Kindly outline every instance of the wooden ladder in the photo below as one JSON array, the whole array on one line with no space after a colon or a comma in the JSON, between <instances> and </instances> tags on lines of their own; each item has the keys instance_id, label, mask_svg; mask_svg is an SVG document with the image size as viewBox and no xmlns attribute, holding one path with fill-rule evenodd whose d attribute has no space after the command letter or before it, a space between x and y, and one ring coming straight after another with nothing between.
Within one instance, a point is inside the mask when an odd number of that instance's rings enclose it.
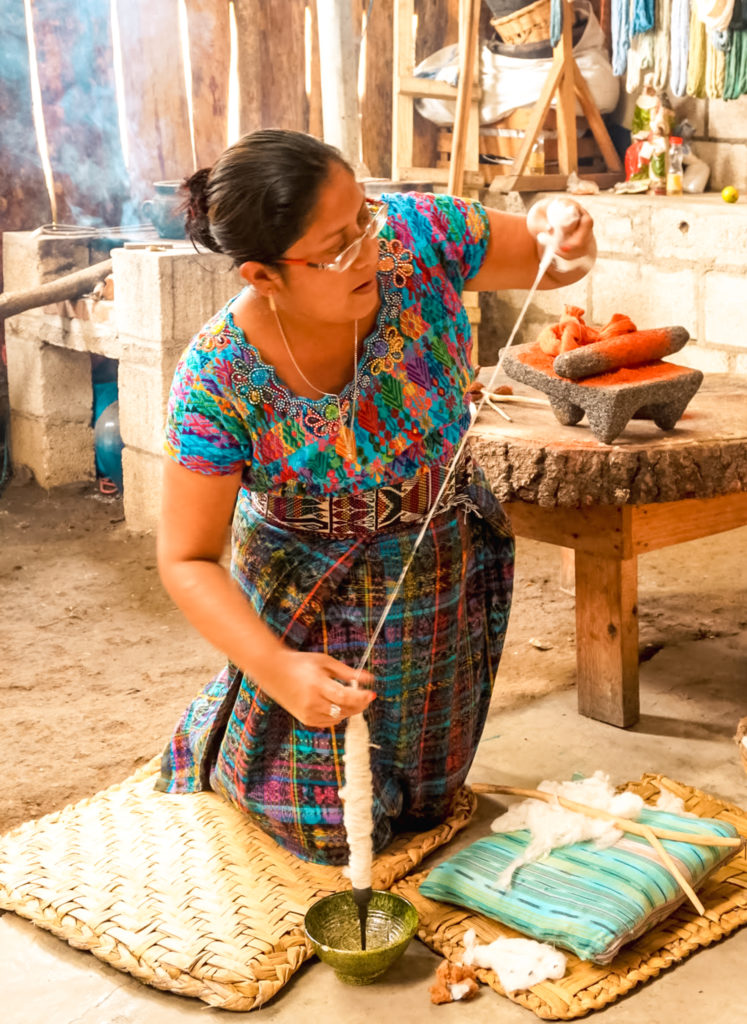
<instances>
[{"instance_id":1,"label":"wooden ladder","mask_svg":"<svg viewBox=\"0 0 747 1024\"><path fill-rule=\"evenodd\" d=\"M477 197L483 184L479 171L479 117L481 92L479 77L479 48L478 31L481 0L459 0L459 32L460 76L458 86L414 76L415 53L414 0L394 0L393 108L392 155L392 177L394 181L430 182L434 185L446 185L450 194ZM455 128L450 168L413 166L415 101L418 97L453 101L456 105ZM478 341L478 327L481 317L478 293L464 292L462 298L472 329L472 361L477 363Z\"/></svg>"}]
</instances>

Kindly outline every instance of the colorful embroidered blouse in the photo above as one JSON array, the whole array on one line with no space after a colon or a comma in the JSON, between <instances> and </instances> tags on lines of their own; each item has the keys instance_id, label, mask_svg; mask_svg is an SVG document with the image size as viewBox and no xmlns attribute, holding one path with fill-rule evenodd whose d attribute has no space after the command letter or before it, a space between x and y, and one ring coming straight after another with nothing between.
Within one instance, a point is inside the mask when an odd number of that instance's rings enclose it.
<instances>
[{"instance_id":1,"label":"colorful embroidered blouse","mask_svg":"<svg viewBox=\"0 0 747 1024\"><path fill-rule=\"evenodd\" d=\"M315 494L353 492L410 478L429 465L447 464L470 422L465 391L471 379L469 322L460 297L464 283L476 274L484 261L489 231L486 212L479 203L446 196L412 193L388 195L389 218L379 238L378 283L381 303L375 328L365 340L359 366L355 425L357 455L354 463L336 451L340 413L333 397L307 398L291 393L234 322L228 304L194 337L177 366L170 396L165 447L168 455L189 469L206 474L228 474L241 469L243 486L250 490ZM348 423L353 381L339 395L343 419Z\"/></svg>"}]
</instances>

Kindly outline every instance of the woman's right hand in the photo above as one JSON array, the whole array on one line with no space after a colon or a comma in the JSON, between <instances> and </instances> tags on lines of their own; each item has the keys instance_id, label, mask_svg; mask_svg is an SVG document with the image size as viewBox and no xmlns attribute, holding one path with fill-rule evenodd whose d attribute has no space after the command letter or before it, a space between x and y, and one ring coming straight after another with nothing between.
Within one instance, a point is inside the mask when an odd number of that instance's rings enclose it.
<instances>
[{"instance_id":1,"label":"woman's right hand","mask_svg":"<svg viewBox=\"0 0 747 1024\"><path fill-rule=\"evenodd\" d=\"M284 650L261 679L257 672L250 673L252 679L271 697L304 725L311 728L330 728L344 719L365 710L375 698L376 694L365 686L373 684L373 676L367 672L354 669L342 662L323 653ZM353 685L356 681L361 689Z\"/></svg>"}]
</instances>

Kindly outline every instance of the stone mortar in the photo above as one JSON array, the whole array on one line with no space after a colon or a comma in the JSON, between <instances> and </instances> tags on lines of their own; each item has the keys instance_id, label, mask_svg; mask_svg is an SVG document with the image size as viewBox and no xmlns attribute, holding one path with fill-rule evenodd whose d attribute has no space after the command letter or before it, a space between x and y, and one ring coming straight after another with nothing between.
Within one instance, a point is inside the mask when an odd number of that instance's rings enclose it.
<instances>
[{"instance_id":1,"label":"stone mortar","mask_svg":"<svg viewBox=\"0 0 747 1024\"><path fill-rule=\"evenodd\" d=\"M611 444L624 430L632 417L650 418L663 430L672 430L703 381L703 372L659 361L623 371L616 371L578 382L559 377L552 369L552 357L544 354L535 341L510 349L504 358L503 369L507 376L533 387L547 395L554 413L560 423L570 426L578 424L586 413L590 429L595 437L604 443Z\"/></svg>"}]
</instances>

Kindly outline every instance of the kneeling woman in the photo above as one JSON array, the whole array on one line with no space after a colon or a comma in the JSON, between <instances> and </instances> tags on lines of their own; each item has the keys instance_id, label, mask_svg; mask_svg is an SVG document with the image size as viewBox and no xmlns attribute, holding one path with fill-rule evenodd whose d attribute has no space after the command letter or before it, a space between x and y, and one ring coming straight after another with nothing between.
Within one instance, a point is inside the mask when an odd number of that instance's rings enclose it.
<instances>
[{"instance_id":1,"label":"kneeling woman","mask_svg":"<svg viewBox=\"0 0 747 1024\"><path fill-rule=\"evenodd\" d=\"M246 286L190 342L176 370L169 406L159 567L169 593L199 631L227 655L228 665L188 706L164 755L158 789L179 794L212 789L247 813L282 845L305 859L340 865L348 856L339 793L346 716L365 713L373 745L375 849L383 849L396 830L426 827L445 818L471 764L484 726L507 625L513 574L513 541L509 525L481 470L467 456L461 459L376 643L358 689L349 684L471 419L466 394L471 378L469 323L460 296L466 290L529 288L538 270L538 244L524 217L487 210L478 203L440 195L394 194L384 203L369 202L340 153L308 135L268 129L247 135L191 180L188 227L194 240L233 257ZM594 255L591 220L579 207L579 221L563 242L565 258ZM543 286L556 288L583 275L550 270ZM232 519L231 572L219 563ZM545 226L541 209L532 219L535 233Z\"/></svg>"}]
</instances>

